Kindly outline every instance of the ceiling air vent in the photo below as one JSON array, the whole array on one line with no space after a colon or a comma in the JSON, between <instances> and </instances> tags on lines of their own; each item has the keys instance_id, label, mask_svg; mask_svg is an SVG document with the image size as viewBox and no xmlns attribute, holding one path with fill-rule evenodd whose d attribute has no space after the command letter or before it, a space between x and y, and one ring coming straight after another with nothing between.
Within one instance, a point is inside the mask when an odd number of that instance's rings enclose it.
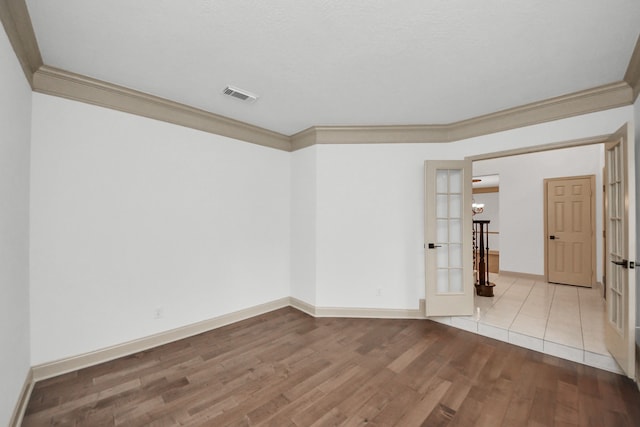
<instances>
[{"instance_id":1,"label":"ceiling air vent","mask_svg":"<svg viewBox=\"0 0 640 427\"><path fill-rule=\"evenodd\" d=\"M236 98L245 102L252 103L256 101L258 97L250 92L230 86L228 86L224 89L223 94Z\"/></svg>"}]
</instances>

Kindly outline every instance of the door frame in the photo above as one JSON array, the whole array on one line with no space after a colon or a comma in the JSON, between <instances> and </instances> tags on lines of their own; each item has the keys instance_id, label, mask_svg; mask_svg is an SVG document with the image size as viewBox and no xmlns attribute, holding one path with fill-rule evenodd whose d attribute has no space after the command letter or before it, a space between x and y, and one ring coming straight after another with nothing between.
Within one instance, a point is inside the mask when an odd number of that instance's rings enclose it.
<instances>
[{"instance_id":1,"label":"door frame","mask_svg":"<svg viewBox=\"0 0 640 427\"><path fill-rule=\"evenodd\" d=\"M591 266L590 287L594 287L596 284L597 267L596 252L597 243L596 236L596 175L583 175L581 176L558 177L550 178L545 178L543 182L544 187L543 202L544 216L543 214L544 224L544 269L545 281L549 282L549 257L548 220L548 182L560 180L583 179L590 179L590 203L591 225Z\"/></svg>"},{"instance_id":2,"label":"door frame","mask_svg":"<svg viewBox=\"0 0 640 427\"><path fill-rule=\"evenodd\" d=\"M590 137L561 141L529 147L499 151L470 156L464 158L472 161L476 161L534 153L559 149L576 147L599 144L605 144L610 142L616 135L617 131L610 134L599 135ZM635 174L630 174L629 179L633 184L633 188L636 189L638 184ZM638 314L636 306L631 306L629 315L633 315L634 319ZM636 372L635 378L631 378L635 380L640 388L640 372ZM637 281L632 285L634 296L637 298L636 292L637 286ZM636 356L636 364L640 364L640 357ZM626 122L623 126L630 126L630 122ZM606 293L606 283L602 283ZM630 344L636 346L635 340ZM634 329L638 326L634 323L633 327ZM635 347L632 351L635 351Z\"/></svg>"},{"instance_id":3,"label":"door frame","mask_svg":"<svg viewBox=\"0 0 640 427\"><path fill-rule=\"evenodd\" d=\"M569 140L566 140L535 146L492 152L466 157L465 159L471 160L472 162L477 161L501 158L506 157L523 155L569 148L579 147L591 145L605 144L609 142L615 133ZM606 286L604 282L602 284L604 294L606 292ZM548 277L545 264L545 279ZM604 249L604 237L600 236L603 240L603 247ZM597 277L597 266L595 273ZM603 250L603 259L605 255ZM604 222L604 214L603 216L603 224ZM603 270L603 275L606 273ZM604 204L604 200L601 202ZM600 279L604 280L604 277ZM604 231L604 223L603 228ZM546 255L545 260L546 263Z\"/></svg>"}]
</instances>

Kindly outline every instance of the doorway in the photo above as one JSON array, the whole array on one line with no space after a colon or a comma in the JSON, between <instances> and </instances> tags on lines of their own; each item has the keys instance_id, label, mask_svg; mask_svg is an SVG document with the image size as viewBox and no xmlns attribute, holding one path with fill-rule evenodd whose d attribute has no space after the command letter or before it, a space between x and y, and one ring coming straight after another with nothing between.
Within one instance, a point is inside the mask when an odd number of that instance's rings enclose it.
<instances>
[{"instance_id":1,"label":"doorway","mask_svg":"<svg viewBox=\"0 0 640 427\"><path fill-rule=\"evenodd\" d=\"M557 323L559 327L557 336L549 336L546 330L541 338L534 335L540 331L517 332L514 327L518 321L514 316L502 320L506 327L496 324L489 311L483 316L479 306L473 319L451 319L450 324L529 348L605 369L612 368L633 378L636 370L632 364L635 353L633 334L636 327L636 297L634 264L628 260L635 259L635 246L628 236L635 236L635 203L628 203L635 191L633 130L627 124L614 134L551 144L541 147L517 149L470 157L474 164L473 174L499 173L501 177L501 196L510 190L512 198L512 214L516 222L509 227L504 227L508 215L503 213L504 197L500 197L502 238L513 234L510 249L505 250L505 263L515 272L528 270L521 267L528 258L522 254L536 244L536 236L544 236L541 225L539 233L532 232L530 225L536 225L536 216L542 222L544 215L541 201L545 200L538 191L543 191L540 174L547 174L546 167L553 162L562 163L562 173L556 175L582 176L574 168L583 162L583 155L567 159L557 154L564 149L590 146L603 152L606 143L606 162L608 170L604 177L599 173L604 165L604 156L600 156L602 161L592 173L601 181L596 183L596 191L604 190L603 177L607 182L607 221L620 221L621 238L611 240L612 229L616 229L615 224L607 224L607 240L597 238L599 254L591 259L595 269L603 266L595 261L603 256L601 251L615 255L606 261L606 287L607 295L606 318L596 326L606 330L606 351L596 355L601 361L594 360L594 354L587 346L587 338L593 333L593 328L582 328L577 345L568 344L561 335L565 335L567 313L574 307L561 294L559 300L565 305L556 310ZM555 293L577 293L580 297L579 305L583 305L582 292L597 295L596 305L603 306L601 298L594 290L581 287L558 285L545 282L546 275L520 274L520 279L531 280L530 284L518 287L517 292L531 294L538 289L533 282L542 281L545 288L552 287ZM498 168L490 171L476 169L476 162L486 160L499 160L509 157L520 157L525 154L541 154L554 151L544 162L538 163L532 160L519 163L506 174ZM531 253L538 254L536 260L542 261L542 249L548 239L539 237L538 244ZM589 318L582 316L582 309L574 310L581 328ZM611 264L616 267L621 280L611 282ZM622 337L621 353L614 350L619 347L612 344L612 337ZM514 315L525 315L525 306L519 306L512 310ZM609 332L615 320L619 320L617 333ZM595 229L603 231L603 220L601 215ZM620 298L613 298L610 291L619 289ZM604 271L598 271L597 278L605 278ZM536 326L540 322L528 322L527 327ZM551 305L551 314L548 319L547 330L554 310ZM603 337L593 341L602 346ZM531 308L539 308L540 304L531 304ZM609 357L604 364L601 356ZM501 300L489 309L491 310L500 304ZM600 200L602 196L598 194L594 200ZM527 183L535 185L527 187Z\"/></svg>"},{"instance_id":2,"label":"doorway","mask_svg":"<svg viewBox=\"0 0 640 427\"><path fill-rule=\"evenodd\" d=\"M561 147L557 149L537 152L516 152L510 155L498 153L473 159L473 176L495 175L500 177L500 188L496 194L498 207L496 227L492 229L499 237L500 263L500 272L522 274L539 281L547 281L546 254L549 237L552 233L548 233L545 213L546 209L545 180L570 177L594 179L589 185L593 200L588 203L588 212L591 218L590 230L592 243L587 259L593 263L589 267L594 270L594 277L582 285L591 286L600 282L604 274L603 264L596 262L604 257L602 232L604 212L591 206L603 199L603 180L602 171L604 164L604 145L599 139L597 143L581 146ZM492 209L488 200L484 210Z\"/></svg>"},{"instance_id":3,"label":"doorway","mask_svg":"<svg viewBox=\"0 0 640 427\"><path fill-rule=\"evenodd\" d=\"M609 137L598 137L547 146L540 150L513 150L474 157L473 176L496 174L500 176L499 206L500 260L500 274L496 279L496 299L482 301L472 322L452 318L452 324L506 341L539 351L620 373L615 361L607 352L604 340L604 327L599 319L605 317L601 307L596 316L590 308L603 306L601 295L597 289L546 283L544 246L548 241L544 223L544 179L563 177L595 177L595 201L602 198L602 169L604 165L604 144ZM600 233L595 233L597 253L593 263L602 256L603 240ZM598 209L596 230L602 230L603 212ZM602 263L597 267L596 280L603 276Z\"/></svg>"}]
</instances>

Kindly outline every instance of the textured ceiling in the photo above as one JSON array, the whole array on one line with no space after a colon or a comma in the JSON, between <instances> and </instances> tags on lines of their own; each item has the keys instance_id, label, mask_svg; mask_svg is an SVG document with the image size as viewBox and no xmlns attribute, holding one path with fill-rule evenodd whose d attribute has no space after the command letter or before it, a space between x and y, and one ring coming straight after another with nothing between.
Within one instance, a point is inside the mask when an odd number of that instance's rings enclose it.
<instances>
[{"instance_id":1,"label":"textured ceiling","mask_svg":"<svg viewBox=\"0 0 640 427\"><path fill-rule=\"evenodd\" d=\"M213 0L26 0L45 64L169 99L289 135L315 125L442 124L449 123L622 80L640 31L640 0L565 0L561 1L453 0L360 1L326 0L217 1ZM221 94L228 83L261 96L255 104L246 104Z\"/></svg>"}]
</instances>

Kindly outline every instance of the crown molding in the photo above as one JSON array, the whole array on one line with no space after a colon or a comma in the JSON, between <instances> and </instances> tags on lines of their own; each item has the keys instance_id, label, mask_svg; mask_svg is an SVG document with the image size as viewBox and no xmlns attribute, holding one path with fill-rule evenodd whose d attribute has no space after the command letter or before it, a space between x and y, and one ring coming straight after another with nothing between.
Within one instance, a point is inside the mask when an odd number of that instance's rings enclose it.
<instances>
[{"instance_id":1,"label":"crown molding","mask_svg":"<svg viewBox=\"0 0 640 427\"><path fill-rule=\"evenodd\" d=\"M616 82L605 85L552 98L457 122L450 125L449 138L447 142L451 142L469 138L567 118L575 116L629 105L633 104L633 92L630 86L625 82Z\"/></svg>"},{"instance_id":2,"label":"crown molding","mask_svg":"<svg viewBox=\"0 0 640 427\"><path fill-rule=\"evenodd\" d=\"M366 143L370 144L389 143L435 143L448 141L449 125L394 125L392 126L354 126L316 127L317 144L359 144Z\"/></svg>"},{"instance_id":3,"label":"crown molding","mask_svg":"<svg viewBox=\"0 0 640 427\"><path fill-rule=\"evenodd\" d=\"M43 65L33 74L33 91L61 97L130 113L285 151L293 151L319 144L374 144L407 143L445 143L542 123L613 108L630 105L634 102L634 91L627 82L622 81L529 104L450 124L438 125L347 126L315 126L295 134L291 137L165 99L85 76Z\"/></svg>"},{"instance_id":4,"label":"crown molding","mask_svg":"<svg viewBox=\"0 0 640 427\"><path fill-rule=\"evenodd\" d=\"M293 151L317 144L377 144L400 143L421 143L448 142L448 125L391 125L389 126L314 126L291 136Z\"/></svg>"},{"instance_id":5,"label":"crown molding","mask_svg":"<svg viewBox=\"0 0 640 427\"><path fill-rule=\"evenodd\" d=\"M316 126L294 135L292 139L292 150L296 150L317 144L409 143L448 143L479 136L571 117L579 115L633 104L633 91L627 82L618 82L517 107L445 125L360 126Z\"/></svg>"},{"instance_id":6,"label":"crown molding","mask_svg":"<svg viewBox=\"0 0 640 427\"><path fill-rule=\"evenodd\" d=\"M317 138L316 127L312 127L297 133L291 136L291 150L294 151L311 146L316 144Z\"/></svg>"},{"instance_id":7,"label":"crown molding","mask_svg":"<svg viewBox=\"0 0 640 427\"><path fill-rule=\"evenodd\" d=\"M640 93L640 35L637 41L624 77L624 81L633 89L633 101L634 103Z\"/></svg>"},{"instance_id":8,"label":"crown molding","mask_svg":"<svg viewBox=\"0 0 640 427\"><path fill-rule=\"evenodd\" d=\"M446 143L604 110L633 104L640 91L640 36L637 42L623 81L613 83L449 124L420 125L362 126L315 126L290 136L155 96L67 71L44 65L39 50L25 0L0 0L0 18L27 79L34 91L100 106L154 119L285 151L293 151L319 144L434 143Z\"/></svg>"},{"instance_id":9,"label":"crown molding","mask_svg":"<svg viewBox=\"0 0 640 427\"><path fill-rule=\"evenodd\" d=\"M155 119L286 151L293 151L319 144L440 143L445 143L594 112L633 104L633 91L627 82L618 82L513 108L466 120L444 125L349 126L315 126L295 134L291 137L165 99L74 73L43 65L33 75L33 91L92 104Z\"/></svg>"},{"instance_id":10,"label":"crown molding","mask_svg":"<svg viewBox=\"0 0 640 427\"><path fill-rule=\"evenodd\" d=\"M43 63L28 10L24 0L0 0L0 19L15 53L29 84L33 87L33 74Z\"/></svg>"},{"instance_id":11,"label":"crown molding","mask_svg":"<svg viewBox=\"0 0 640 427\"><path fill-rule=\"evenodd\" d=\"M63 70L43 65L33 75L33 91L61 97L142 116L167 122L260 145L290 152L290 138L285 135L212 113L162 98Z\"/></svg>"},{"instance_id":12,"label":"crown molding","mask_svg":"<svg viewBox=\"0 0 640 427\"><path fill-rule=\"evenodd\" d=\"M450 125L381 125L379 126L313 126L291 136L292 151L318 144L379 144L402 143L435 143L450 142L448 137Z\"/></svg>"}]
</instances>

